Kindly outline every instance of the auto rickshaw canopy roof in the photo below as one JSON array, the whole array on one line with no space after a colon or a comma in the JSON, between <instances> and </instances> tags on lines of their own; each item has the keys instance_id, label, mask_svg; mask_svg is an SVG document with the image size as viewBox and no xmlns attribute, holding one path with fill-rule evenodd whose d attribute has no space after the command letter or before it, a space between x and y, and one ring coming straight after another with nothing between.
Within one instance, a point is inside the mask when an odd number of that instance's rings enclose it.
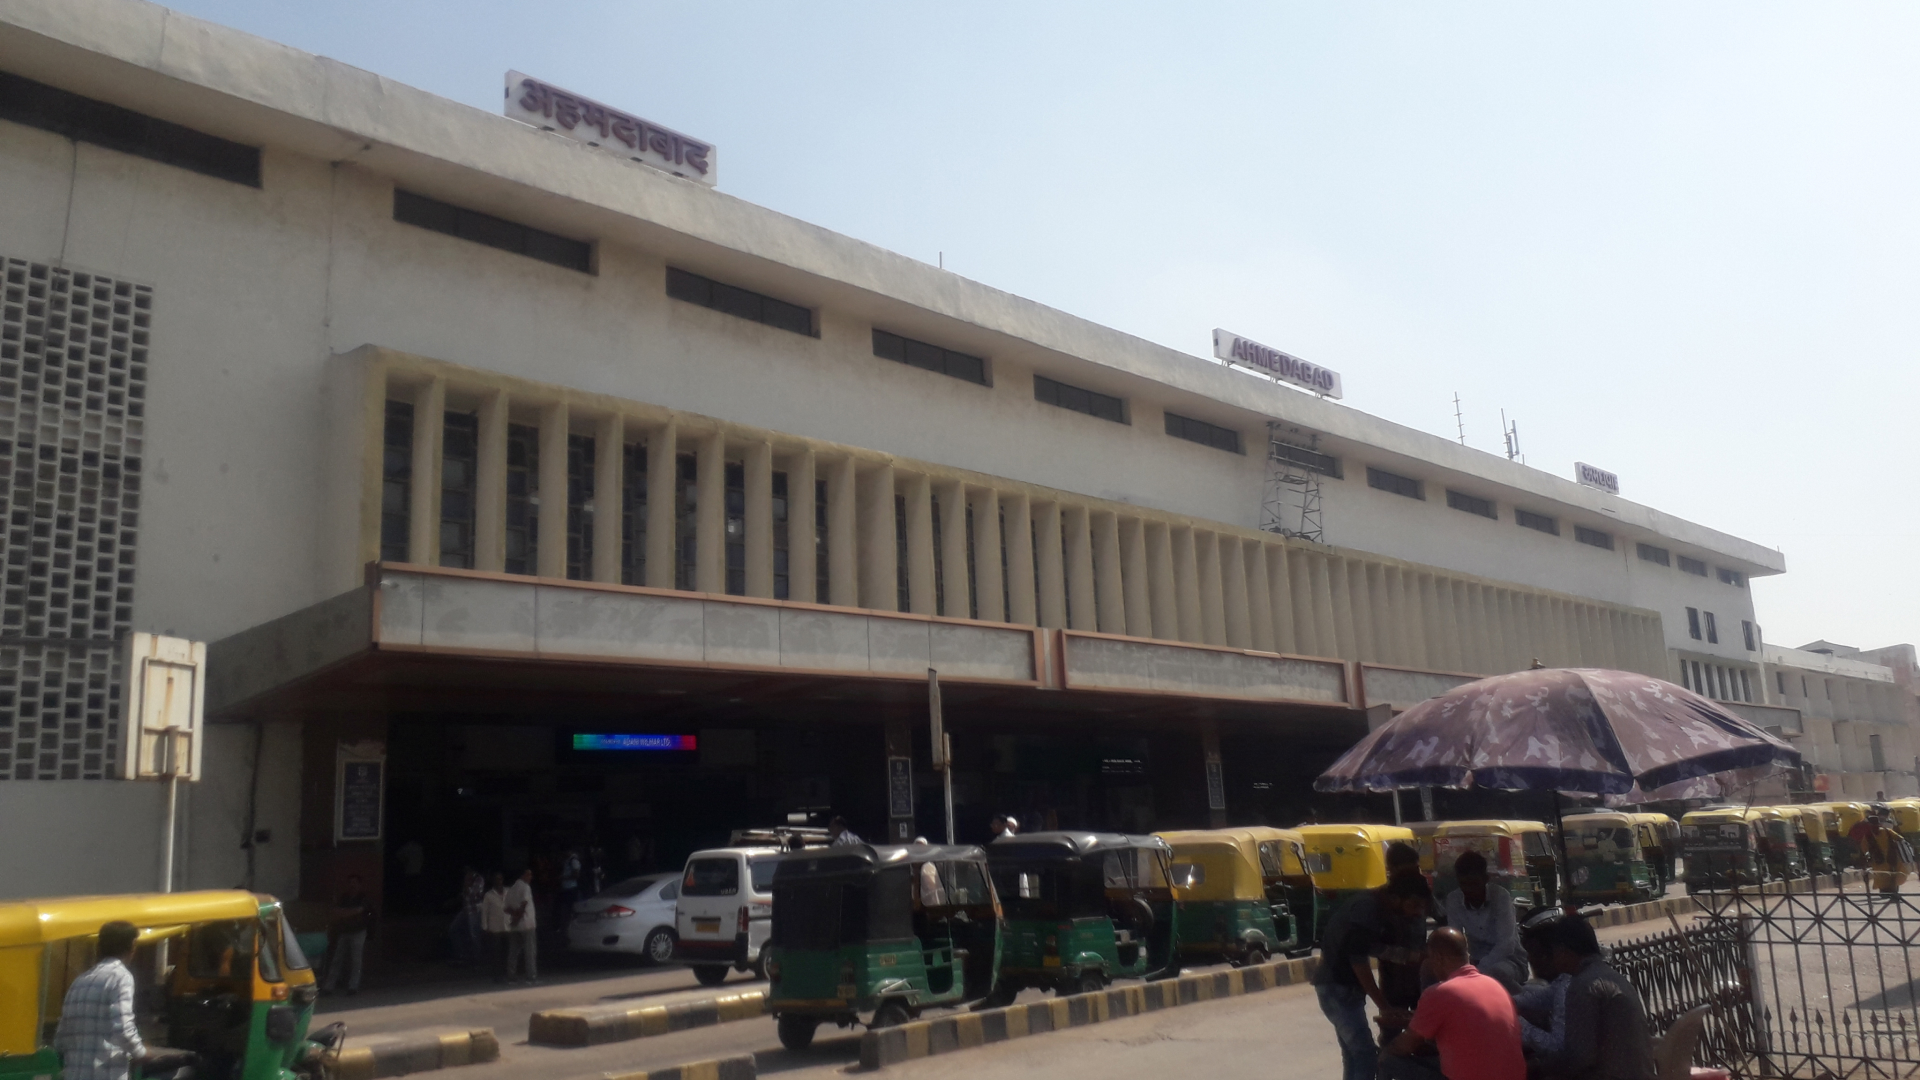
<instances>
[{"instance_id":1,"label":"auto rickshaw canopy roof","mask_svg":"<svg viewBox=\"0 0 1920 1080\"><path fill-rule=\"evenodd\" d=\"M1638 815L1614 811L1595 811L1563 816L1562 821L1563 827L1570 832L1581 832L1589 829L1603 827L1610 828L1631 827L1642 823L1635 820Z\"/></svg>"},{"instance_id":2,"label":"auto rickshaw canopy roof","mask_svg":"<svg viewBox=\"0 0 1920 1080\"><path fill-rule=\"evenodd\" d=\"M1797 820L1813 842L1823 842L1827 839L1826 814L1831 812L1817 806L1809 805L1792 805L1776 807L1780 812L1790 818Z\"/></svg>"},{"instance_id":3,"label":"auto rickshaw canopy roof","mask_svg":"<svg viewBox=\"0 0 1920 1080\"><path fill-rule=\"evenodd\" d=\"M1265 882L1258 860L1257 845L1249 838L1224 831L1190 831L1156 834L1171 844L1175 866L1192 865L1201 869L1198 878L1185 885L1176 885L1176 896L1182 900L1257 900L1265 897ZM1176 883L1181 876L1176 869Z\"/></svg>"},{"instance_id":4,"label":"auto rickshaw canopy roof","mask_svg":"<svg viewBox=\"0 0 1920 1080\"><path fill-rule=\"evenodd\" d=\"M1766 813L1759 808L1714 807L1690 811L1682 817L1682 824L1710 824L1740 822L1751 823L1772 819L1778 819L1779 815Z\"/></svg>"},{"instance_id":5,"label":"auto rickshaw canopy roof","mask_svg":"<svg viewBox=\"0 0 1920 1080\"><path fill-rule=\"evenodd\" d=\"M1385 850L1390 843L1400 842L1414 845L1415 837L1411 830L1401 826L1369 824L1311 824L1298 828L1309 852L1327 856L1331 868L1313 875L1315 887L1331 890L1351 890L1377 887L1387 881Z\"/></svg>"},{"instance_id":6,"label":"auto rickshaw canopy roof","mask_svg":"<svg viewBox=\"0 0 1920 1080\"><path fill-rule=\"evenodd\" d=\"M1256 847L1256 861L1260 861L1257 852L1277 848L1279 856L1279 870L1282 876L1302 876L1308 873L1302 857L1305 849L1305 838L1296 830L1264 826L1246 826L1223 831L1247 837Z\"/></svg>"},{"instance_id":7,"label":"auto rickshaw canopy roof","mask_svg":"<svg viewBox=\"0 0 1920 1080\"><path fill-rule=\"evenodd\" d=\"M174 893L149 893L33 899L0 903L0 948L42 943L96 935L106 922L125 921L142 928L166 927L258 917L263 905L274 903L273 898L240 890L212 890Z\"/></svg>"},{"instance_id":8,"label":"auto rickshaw canopy roof","mask_svg":"<svg viewBox=\"0 0 1920 1080\"><path fill-rule=\"evenodd\" d=\"M1099 853L1145 849L1171 853L1172 847L1160 835L1057 831L1005 835L991 842L985 850L989 861L1012 857L1022 858L1075 857Z\"/></svg>"},{"instance_id":9,"label":"auto rickshaw canopy roof","mask_svg":"<svg viewBox=\"0 0 1920 1080\"><path fill-rule=\"evenodd\" d=\"M1544 822L1521 820L1481 819L1442 822L1435 835L1442 836L1504 835L1517 837L1527 833L1545 833L1550 830Z\"/></svg>"}]
</instances>

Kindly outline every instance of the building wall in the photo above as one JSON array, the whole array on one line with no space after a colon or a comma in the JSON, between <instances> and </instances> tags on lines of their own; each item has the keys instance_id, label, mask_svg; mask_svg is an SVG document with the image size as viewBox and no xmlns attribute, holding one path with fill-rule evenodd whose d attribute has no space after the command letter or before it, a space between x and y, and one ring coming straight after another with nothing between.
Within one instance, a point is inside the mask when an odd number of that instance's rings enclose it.
<instances>
[{"instance_id":1,"label":"building wall","mask_svg":"<svg viewBox=\"0 0 1920 1080\"><path fill-rule=\"evenodd\" d=\"M1765 676L1769 702L1800 710L1805 733L1797 742L1808 762L1827 779L1829 793L1835 798L1872 799L1881 792L1892 798L1920 793L1920 782L1913 773L1915 745L1906 702L1908 696L1894 681L1891 671L1882 666L1821 653L1767 646ZM1872 745L1877 736L1881 748L1878 761Z\"/></svg>"}]
</instances>

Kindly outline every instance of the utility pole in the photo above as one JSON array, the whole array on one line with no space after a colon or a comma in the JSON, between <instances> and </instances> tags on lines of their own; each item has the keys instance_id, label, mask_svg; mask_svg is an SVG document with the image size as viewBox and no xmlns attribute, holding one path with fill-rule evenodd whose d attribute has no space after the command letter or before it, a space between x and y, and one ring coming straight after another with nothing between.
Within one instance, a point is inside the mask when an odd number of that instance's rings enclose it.
<instances>
[{"instance_id":1,"label":"utility pole","mask_svg":"<svg viewBox=\"0 0 1920 1080\"><path fill-rule=\"evenodd\" d=\"M928 676L930 735L933 766L942 776L946 841L949 845L956 843L952 787L951 739L944 729L941 699L937 670L929 667Z\"/></svg>"}]
</instances>

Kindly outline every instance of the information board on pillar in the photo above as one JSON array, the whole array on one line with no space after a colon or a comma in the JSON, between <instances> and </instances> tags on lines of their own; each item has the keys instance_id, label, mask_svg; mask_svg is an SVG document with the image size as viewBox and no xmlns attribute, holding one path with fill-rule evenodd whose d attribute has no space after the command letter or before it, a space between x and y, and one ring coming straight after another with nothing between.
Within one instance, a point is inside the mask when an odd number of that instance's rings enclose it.
<instances>
[{"instance_id":1,"label":"information board on pillar","mask_svg":"<svg viewBox=\"0 0 1920 1080\"><path fill-rule=\"evenodd\" d=\"M717 184L717 149L710 144L543 82L511 69L506 75L505 116L560 135L618 157L645 164L709 186Z\"/></svg>"},{"instance_id":2,"label":"information board on pillar","mask_svg":"<svg viewBox=\"0 0 1920 1080\"><path fill-rule=\"evenodd\" d=\"M1216 327L1213 332L1214 356L1230 364L1248 369L1323 396L1338 399L1344 397L1341 374L1282 351Z\"/></svg>"}]
</instances>

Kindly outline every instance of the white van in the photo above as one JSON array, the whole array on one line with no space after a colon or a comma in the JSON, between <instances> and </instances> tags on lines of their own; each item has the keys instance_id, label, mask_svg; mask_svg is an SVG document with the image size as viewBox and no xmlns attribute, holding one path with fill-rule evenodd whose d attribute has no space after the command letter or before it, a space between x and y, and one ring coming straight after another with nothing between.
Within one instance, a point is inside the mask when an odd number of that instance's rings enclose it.
<instances>
[{"instance_id":1,"label":"white van","mask_svg":"<svg viewBox=\"0 0 1920 1080\"><path fill-rule=\"evenodd\" d=\"M770 847L709 849L691 854L681 878L675 921L677 940L673 958L691 966L702 985L721 984L730 968L763 977L763 950L771 931L773 873L780 850Z\"/></svg>"}]
</instances>

